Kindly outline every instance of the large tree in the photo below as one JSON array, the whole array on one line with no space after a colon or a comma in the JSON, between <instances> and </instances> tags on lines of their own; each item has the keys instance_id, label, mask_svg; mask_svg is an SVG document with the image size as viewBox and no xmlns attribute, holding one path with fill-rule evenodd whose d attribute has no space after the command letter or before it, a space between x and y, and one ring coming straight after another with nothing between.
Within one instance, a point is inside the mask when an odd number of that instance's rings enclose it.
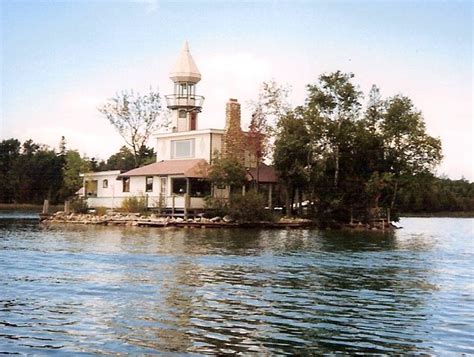
<instances>
[{"instance_id":1,"label":"large tree","mask_svg":"<svg viewBox=\"0 0 474 357\"><path fill-rule=\"evenodd\" d=\"M142 164L142 157L140 153L141 148L145 147L152 132L168 125L167 117L162 115L162 110L160 94L156 91L150 90L147 94L141 95L132 91L123 91L107 101L106 103L99 107L99 111L103 114L116 129L130 148L132 152L134 160L134 166L137 167Z\"/></svg>"},{"instance_id":2,"label":"large tree","mask_svg":"<svg viewBox=\"0 0 474 357\"><path fill-rule=\"evenodd\" d=\"M291 203L297 190L301 195L308 182L308 169L309 147L310 139L308 131L302 118L293 112L289 112L280 119L278 125L273 159L278 175L284 186L285 192L285 202L287 215L291 215Z\"/></svg>"},{"instance_id":3,"label":"large tree","mask_svg":"<svg viewBox=\"0 0 474 357\"><path fill-rule=\"evenodd\" d=\"M64 160L65 162L62 170L63 172L63 183L61 193L62 197L67 199L71 197L82 187L83 183L82 177L80 177L80 173L85 173L91 170L89 162L84 158L82 158L78 151L74 150L67 150L64 156Z\"/></svg>"},{"instance_id":4,"label":"large tree","mask_svg":"<svg viewBox=\"0 0 474 357\"><path fill-rule=\"evenodd\" d=\"M334 161L334 174L333 185L337 188L339 181L341 150L341 146L347 143L352 133L354 120L357 120L361 104L360 102L362 94L352 82L354 75L351 73L347 74L340 71L321 75L318 82L307 86L308 92L308 97L306 101L305 114L313 139L313 152L319 155L318 151L324 150L325 154L331 154Z\"/></svg>"}]
</instances>

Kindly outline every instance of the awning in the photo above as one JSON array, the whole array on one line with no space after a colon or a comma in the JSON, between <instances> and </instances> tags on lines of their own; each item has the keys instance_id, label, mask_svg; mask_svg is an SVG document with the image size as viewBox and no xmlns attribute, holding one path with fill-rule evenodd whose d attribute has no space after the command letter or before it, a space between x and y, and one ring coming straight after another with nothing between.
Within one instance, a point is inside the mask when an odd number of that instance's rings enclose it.
<instances>
[{"instance_id":1,"label":"awning","mask_svg":"<svg viewBox=\"0 0 474 357\"><path fill-rule=\"evenodd\" d=\"M209 165L205 159L191 159L187 160L165 160L131 170L123 173L116 178L120 179L124 177L139 176L153 176L176 175L183 175L189 178L202 178L207 177Z\"/></svg>"}]
</instances>

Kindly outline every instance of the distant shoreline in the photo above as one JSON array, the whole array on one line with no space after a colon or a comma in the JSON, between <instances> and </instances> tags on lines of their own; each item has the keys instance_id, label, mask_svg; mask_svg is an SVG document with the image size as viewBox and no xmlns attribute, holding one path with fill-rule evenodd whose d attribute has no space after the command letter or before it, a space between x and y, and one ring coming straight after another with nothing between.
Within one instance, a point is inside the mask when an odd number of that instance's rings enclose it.
<instances>
[{"instance_id":1,"label":"distant shoreline","mask_svg":"<svg viewBox=\"0 0 474 357\"><path fill-rule=\"evenodd\" d=\"M474 211L460 211L456 212L445 211L441 212L428 212L408 213L404 213L400 214L400 217L407 217L434 218L474 218Z\"/></svg>"}]
</instances>

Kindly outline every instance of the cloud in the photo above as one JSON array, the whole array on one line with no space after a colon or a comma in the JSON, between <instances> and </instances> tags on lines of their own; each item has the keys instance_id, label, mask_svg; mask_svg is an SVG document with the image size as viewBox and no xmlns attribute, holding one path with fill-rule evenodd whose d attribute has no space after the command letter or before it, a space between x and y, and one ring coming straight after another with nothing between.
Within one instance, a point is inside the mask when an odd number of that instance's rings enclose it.
<instances>
[{"instance_id":1,"label":"cloud","mask_svg":"<svg viewBox=\"0 0 474 357\"><path fill-rule=\"evenodd\" d=\"M242 105L242 124L248 124L251 114L247 106L248 101L256 98L261 82L274 78L279 84L290 84L293 90L290 99L293 105L303 104L306 93L305 84L316 82L318 74L339 69L357 74L355 80L366 94L373 82L380 86L383 96L387 97L401 92L412 98L415 104L424 113L429 133L442 139L445 158L438 171L459 179L462 175L473 180L472 111L472 101L470 83L463 82L453 69L440 68L435 78L429 69L416 66L408 70L405 63L377 58L377 66L371 66L371 62L365 57L349 61L338 53L321 53L316 56L306 53L265 53L238 51L233 53L193 51L193 55L202 74L202 80L197 87L197 92L206 98L198 124L199 128L223 128L225 119L225 104L229 98L237 98ZM54 147L58 145L61 135L66 136L69 148L75 148L91 157L105 159L125 144L117 132L97 110L98 106L117 92L124 89L133 89L143 92L151 86L158 87L161 94L171 94L172 84L167 73L178 55L179 47L175 53L159 57L140 57L127 64L110 63L105 67L94 69L94 74L90 74L57 92L46 92L29 105L17 107L4 114L6 119L3 123L3 133L24 140L29 138Z\"/></svg>"}]
</instances>

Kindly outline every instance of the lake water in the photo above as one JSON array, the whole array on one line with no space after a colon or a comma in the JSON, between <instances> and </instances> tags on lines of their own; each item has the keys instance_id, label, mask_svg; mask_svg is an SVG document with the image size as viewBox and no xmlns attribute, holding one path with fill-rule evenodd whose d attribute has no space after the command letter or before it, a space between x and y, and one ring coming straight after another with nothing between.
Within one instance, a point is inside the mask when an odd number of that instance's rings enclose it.
<instances>
[{"instance_id":1,"label":"lake water","mask_svg":"<svg viewBox=\"0 0 474 357\"><path fill-rule=\"evenodd\" d=\"M1 213L0 223L0 353L25 353L40 354L63 353L106 354L147 353L206 354L248 353L269 354L320 354L325 352L362 353L389 353L474 354L474 264L473 219L434 218L404 218L399 224L404 227L393 234L322 232L315 230L261 230L159 229L81 226L48 226L39 224L26 213Z\"/></svg>"}]
</instances>

